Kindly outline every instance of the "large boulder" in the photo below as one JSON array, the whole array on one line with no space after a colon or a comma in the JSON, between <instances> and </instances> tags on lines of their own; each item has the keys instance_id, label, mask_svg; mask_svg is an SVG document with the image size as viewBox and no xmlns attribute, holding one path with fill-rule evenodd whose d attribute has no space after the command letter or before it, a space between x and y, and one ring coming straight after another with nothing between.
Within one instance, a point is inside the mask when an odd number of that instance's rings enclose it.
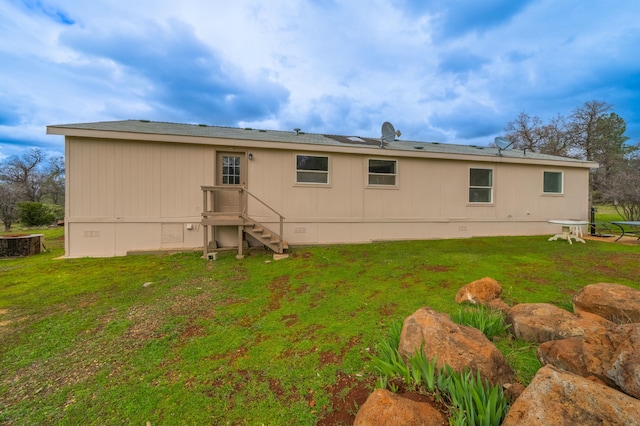
<instances>
[{"instance_id":1,"label":"large boulder","mask_svg":"<svg viewBox=\"0 0 640 426\"><path fill-rule=\"evenodd\" d=\"M584 335L586 331L594 331L602 329L604 326L598 322L580 318L567 311L550 304L542 303L525 303L513 306L508 312L506 318L506 322L511 325L510 330L515 337L521 340L537 343L547 342L546 341L563 339L568 337Z\"/></svg>"},{"instance_id":2,"label":"large boulder","mask_svg":"<svg viewBox=\"0 0 640 426\"><path fill-rule=\"evenodd\" d=\"M448 425L447 419L442 413L426 402L419 402L408 399L383 389L376 389L360 408L355 418L353 426L389 426L404 425L427 426L435 426Z\"/></svg>"},{"instance_id":3,"label":"large boulder","mask_svg":"<svg viewBox=\"0 0 640 426\"><path fill-rule=\"evenodd\" d=\"M489 277L485 277L472 282L462 287L457 293L455 297L456 304L466 302L473 304L479 304L486 305L491 301L498 298L502 292L502 288L499 283L494 279Z\"/></svg>"},{"instance_id":4,"label":"large boulder","mask_svg":"<svg viewBox=\"0 0 640 426\"><path fill-rule=\"evenodd\" d=\"M610 369L606 373L607 378L611 379L616 385L626 393L636 398L640 399L640 323L619 326L623 333L628 337L618 347Z\"/></svg>"},{"instance_id":5,"label":"large boulder","mask_svg":"<svg viewBox=\"0 0 640 426\"><path fill-rule=\"evenodd\" d=\"M475 372L479 372L482 377L494 384L512 383L514 377L514 373L503 354L488 340L484 334L475 328L456 324L445 314L439 313L427 307L423 307L405 319L400 339L399 353L405 357L413 356L424 343L424 350L428 359L437 358L437 366L442 368L446 363L456 371L462 371L466 366Z\"/></svg>"},{"instance_id":6,"label":"large boulder","mask_svg":"<svg viewBox=\"0 0 640 426\"><path fill-rule=\"evenodd\" d=\"M609 385L615 385L614 381L607 376L607 372L611 369L616 358L620 346L627 338L627 331L619 327L609 329L603 329L599 332L592 332L581 336L577 336L564 339L544 342L537 348L537 356L542 364L549 364L569 372L585 377L595 377Z\"/></svg>"},{"instance_id":7,"label":"large boulder","mask_svg":"<svg viewBox=\"0 0 640 426\"><path fill-rule=\"evenodd\" d=\"M503 422L503 426L516 426L579 425L583 426L598 425L640 425L640 401L609 387L570 373L559 370L552 366L544 366L537 373L531 383L514 403Z\"/></svg>"},{"instance_id":8,"label":"large boulder","mask_svg":"<svg viewBox=\"0 0 640 426\"><path fill-rule=\"evenodd\" d=\"M582 311L589 312L600 316L618 324L635 323L640 323L640 291L623 285L610 283L598 283L586 286L573 297L574 312L578 313Z\"/></svg>"}]
</instances>

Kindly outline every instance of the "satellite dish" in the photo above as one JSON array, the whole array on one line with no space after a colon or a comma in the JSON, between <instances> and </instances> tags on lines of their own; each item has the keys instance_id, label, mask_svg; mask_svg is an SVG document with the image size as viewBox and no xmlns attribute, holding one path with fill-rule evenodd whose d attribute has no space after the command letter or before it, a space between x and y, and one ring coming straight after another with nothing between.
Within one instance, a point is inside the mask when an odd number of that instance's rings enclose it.
<instances>
[{"instance_id":1,"label":"satellite dish","mask_svg":"<svg viewBox=\"0 0 640 426\"><path fill-rule=\"evenodd\" d=\"M381 139L381 143L380 147L383 148L384 146L384 142L385 142L389 143L394 141L396 136L396 131L393 125L389 122L384 122L382 126L381 132L382 134Z\"/></svg>"},{"instance_id":2,"label":"satellite dish","mask_svg":"<svg viewBox=\"0 0 640 426\"><path fill-rule=\"evenodd\" d=\"M513 142L504 137L496 137L494 140L495 145L498 147L499 153L500 154L502 150L506 150L510 149L513 144Z\"/></svg>"}]
</instances>

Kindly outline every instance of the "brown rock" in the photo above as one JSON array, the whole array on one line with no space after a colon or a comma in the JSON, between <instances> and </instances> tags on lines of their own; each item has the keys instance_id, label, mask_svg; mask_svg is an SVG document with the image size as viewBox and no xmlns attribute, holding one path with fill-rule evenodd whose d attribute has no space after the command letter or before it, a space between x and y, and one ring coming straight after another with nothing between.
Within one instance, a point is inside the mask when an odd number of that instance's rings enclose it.
<instances>
[{"instance_id":1,"label":"brown rock","mask_svg":"<svg viewBox=\"0 0 640 426\"><path fill-rule=\"evenodd\" d=\"M598 425L640 425L640 401L611 388L550 366L544 366L538 372L530 384L522 394L514 403L504 420L503 426L517 426L579 425L583 426Z\"/></svg>"},{"instance_id":2,"label":"brown rock","mask_svg":"<svg viewBox=\"0 0 640 426\"><path fill-rule=\"evenodd\" d=\"M599 323L579 318L567 311L550 304L542 303L530 303L526 304L519 304L512 307L508 313L506 318L506 322L511 325L510 331L518 339L536 343L562 339L569 337L584 335L586 331L591 330L596 331L605 327L599 324Z\"/></svg>"},{"instance_id":3,"label":"brown rock","mask_svg":"<svg viewBox=\"0 0 640 426\"><path fill-rule=\"evenodd\" d=\"M502 288L498 282L494 279L489 277L485 277L470 283L462 287L457 293L454 300L458 303L468 302L468 303L485 305L490 301L499 297L502 292Z\"/></svg>"},{"instance_id":4,"label":"brown rock","mask_svg":"<svg viewBox=\"0 0 640 426\"><path fill-rule=\"evenodd\" d=\"M640 291L623 285L610 283L599 283L589 285L585 287L573 297L574 312L589 312L600 316L617 324L636 323L640 322Z\"/></svg>"},{"instance_id":5,"label":"brown rock","mask_svg":"<svg viewBox=\"0 0 640 426\"><path fill-rule=\"evenodd\" d=\"M517 383L505 384L504 383L503 388L504 394L508 399L510 401L515 401L524 391L526 389L524 385Z\"/></svg>"},{"instance_id":6,"label":"brown rock","mask_svg":"<svg viewBox=\"0 0 640 426\"><path fill-rule=\"evenodd\" d=\"M584 377L594 376L610 386L616 383L607 377L607 373L612 367L618 353L618 348L628 337L628 333L624 328L616 327L612 329L602 329L598 332L590 332L582 336L577 336L565 339L545 342L538 347L537 356L541 363L554 365L556 367Z\"/></svg>"},{"instance_id":7,"label":"brown rock","mask_svg":"<svg viewBox=\"0 0 640 426\"><path fill-rule=\"evenodd\" d=\"M494 310L500 311L505 314L505 315L509 313L511 307L501 299L497 298L490 301L486 304L487 307Z\"/></svg>"},{"instance_id":8,"label":"brown rock","mask_svg":"<svg viewBox=\"0 0 640 426\"><path fill-rule=\"evenodd\" d=\"M503 354L488 340L484 334L475 328L456 324L445 314L439 313L427 307L423 307L405 319L400 339L399 353L405 357L412 356L418 351L423 343L425 353L428 359L437 358L437 366L441 368L446 364L450 366L456 371L462 371L466 366L493 384L512 383L514 374Z\"/></svg>"},{"instance_id":9,"label":"brown rock","mask_svg":"<svg viewBox=\"0 0 640 426\"><path fill-rule=\"evenodd\" d=\"M543 365L550 364L560 369L585 377L591 375L588 370L584 357L583 340L581 336L577 336L559 340L552 340L541 343L538 348L536 354L538 359ZM597 376L602 376L602 372Z\"/></svg>"},{"instance_id":10,"label":"brown rock","mask_svg":"<svg viewBox=\"0 0 640 426\"><path fill-rule=\"evenodd\" d=\"M585 378L588 380L597 383L607 386L609 386L608 383L607 383L595 376L589 376Z\"/></svg>"},{"instance_id":11,"label":"brown rock","mask_svg":"<svg viewBox=\"0 0 640 426\"><path fill-rule=\"evenodd\" d=\"M384 389L376 389L359 409L353 424L355 426L390 426L403 425L426 426L439 426L448 424L447 418L439 411L426 402L417 402L400 396Z\"/></svg>"},{"instance_id":12,"label":"brown rock","mask_svg":"<svg viewBox=\"0 0 640 426\"><path fill-rule=\"evenodd\" d=\"M606 328L611 328L615 327L616 323L608 320L596 314L591 313L586 311L581 311L579 310L574 312L574 313L578 318L592 321L598 323L602 325Z\"/></svg>"},{"instance_id":13,"label":"brown rock","mask_svg":"<svg viewBox=\"0 0 640 426\"><path fill-rule=\"evenodd\" d=\"M632 324L620 326L621 331L627 334L627 339L622 342L618 347L610 369L606 372L606 376L610 379L626 393L636 398L640 399L640 324Z\"/></svg>"}]
</instances>

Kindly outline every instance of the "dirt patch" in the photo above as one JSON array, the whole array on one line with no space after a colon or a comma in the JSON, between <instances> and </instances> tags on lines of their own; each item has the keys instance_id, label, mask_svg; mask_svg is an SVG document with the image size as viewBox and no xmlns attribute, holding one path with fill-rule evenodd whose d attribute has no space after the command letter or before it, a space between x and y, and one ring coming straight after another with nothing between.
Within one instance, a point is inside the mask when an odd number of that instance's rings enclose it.
<instances>
[{"instance_id":1,"label":"dirt patch","mask_svg":"<svg viewBox=\"0 0 640 426\"><path fill-rule=\"evenodd\" d=\"M287 328L291 327L297 323L298 322L298 318L297 314L293 314L289 315L286 315L282 317L282 321Z\"/></svg>"},{"instance_id":2,"label":"dirt patch","mask_svg":"<svg viewBox=\"0 0 640 426\"><path fill-rule=\"evenodd\" d=\"M286 300L289 295L290 290L289 277L285 275L276 278L266 287L270 290L271 294L269 303L266 309L267 312L274 311L280 309L281 305L281 301Z\"/></svg>"},{"instance_id":3,"label":"dirt patch","mask_svg":"<svg viewBox=\"0 0 640 426\"><path fill-rule=\"evenodd\" d=\"M596 241L612 243L628 245L640 245L640 239L636 236L626 236L626 235L616 242L618 236L608 237L601 237L588 235L584 235L582 238L585 240L589 240Z\"/></svg>"},{"instance_id":4,"label":"dirt patch","mask_svg":"<svg viewBox=\"0 0 640 426\"><path fill-rule=\"evenodd\" d=\"M180 338L182 339L186 339L194 337L201 337L206 335L206 331L204 327L200 325L196 325L192 322L191 321L182 333L181 332Z\"/></svg>"},{"instance_id":5,"label":"dirt patch","mask_svg":"<svg viewBox=\"0 0 640 426\"><path fill-rule=\"evenodd\" d=\"M434 265L432 266L425 266L424 269L431 272L447 272L451 271L452 268L450 266L438 265Z\"/></svg>"},{"instance_id":6,"label":"dirt patch","mask_svg":"<svg viewBox=\"0 0 640 426\"><path fill-rule=\"evenodd\" d=\"M320 365L341 365L343 362L345 357L349 350L361 343L360 338L354 335L347 343L341 347L341 350L339 354L337 354L332 351L323 351L320 355Z\"/></svg>"},{"instance_id":7,"label":"dirt patch","mask_svg":"<svg viewBox=\"0 0 640 426\"><path fill-rule=\"evenodd\" d=\"M397 307L397 303L390 303L381 306L378 311L380 315L386 317L390 317L395 314Z\"/></svg>"},{"instance_id":8,"label":"dirt patch","mask_svg":"<svg viewBox=\"0 0 640 426\"><path fill-rule=\"evenodd\" d=\"M292 254L292 258L295 259L303 258L304 259L308 259L314 256L312 255L314 254L307 252L299 252L297 251Z\"/></svg>"},{"instance_id":9,"label":"dirt patch","mask_svg":"<svg viewBox=\"0 0 640 426\"><path fill-rule=\"evenodd\" d=\"M4 321L0 321L0 327L3 327L8 325L12 322L10 320L6 320ZM5 315L8 313L8 309L0 309L0 316Z\"/></svg>"},{"instance_id":10,"label":"dirt patch","mask_svg":"<svg viewBox=\"0 0 640 426\"><path fill-rule=\"evenodd\" d=\"M375 387L375 377L364 379L342 373L338 373L335 383L326 389L327 393L332 395L331 404L332 411L322 418L317 423L318 426L350 425L354 422L359 407L362 406Z\"/></svg>"}]
</instances>

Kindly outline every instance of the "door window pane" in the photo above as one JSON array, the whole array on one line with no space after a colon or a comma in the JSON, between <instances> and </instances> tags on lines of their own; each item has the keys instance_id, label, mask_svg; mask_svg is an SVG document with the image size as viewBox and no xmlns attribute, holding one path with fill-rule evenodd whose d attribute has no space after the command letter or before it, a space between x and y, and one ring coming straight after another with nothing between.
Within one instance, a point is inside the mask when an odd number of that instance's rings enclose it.
<instances>
[{"instance_id":1,"label":"door window pane","mask_svg":"<svg viewBox=\"0 0 640 426\"><path fill-rule=\"evenodd\" d=\"M240 157L236 156L222 156L222 183L230 185L240 185Z\"/></svg>"}]
</instances>

